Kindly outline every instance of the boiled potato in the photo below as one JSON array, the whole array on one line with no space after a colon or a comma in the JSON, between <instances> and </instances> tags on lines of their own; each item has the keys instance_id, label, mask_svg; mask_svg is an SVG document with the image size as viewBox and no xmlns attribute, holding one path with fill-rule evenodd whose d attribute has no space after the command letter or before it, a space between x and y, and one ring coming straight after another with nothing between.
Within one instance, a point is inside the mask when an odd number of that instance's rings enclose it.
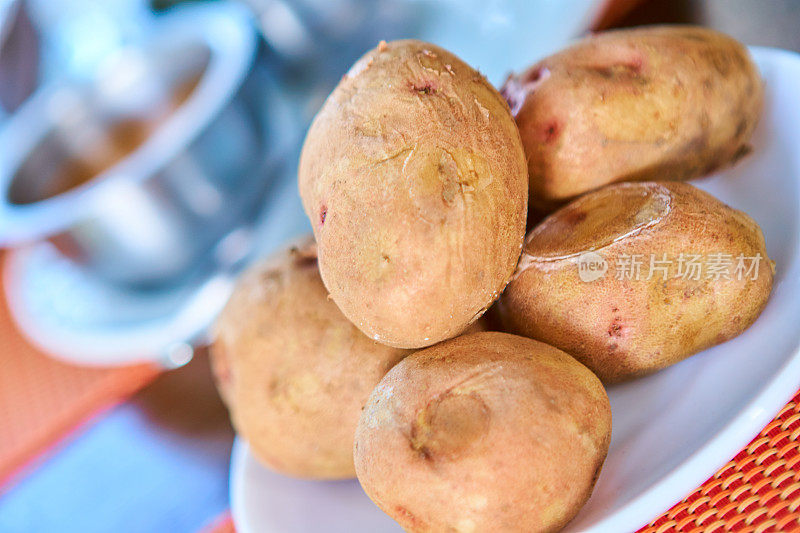
<instances>
[{"instance_id":1,"label":"boiled potato","mask_svg":"<svg viewBox=\"0 0 800 533\"><path fill-rule=\"evenodd\" d=\"M612 182L654 180L683 180L709 173L744 154L762 109L763 89L759 74L746 49L732 38L709 29L687 26L661 26L606 32L584 39L563 51L542 60L520 75L510 77L501 91L508 100L520 130L528 161L531 205L548 212L576 196Z\"/></svg>"},{"instance_id":2,"label":"boiled potato","mask_svg":"<svg viewBox=\"0 0 800 533\"><path fill-rule=\"evenodd\" d=\"M510 280L521 249L526 216L527 176L524 153L516 127L503 97L477 72L446 50L423 42L408 40L382 44L356 62L327 100L309 130L301 156L299 172L300 193L318 243L320 269L326 288L343 313L369 337L393 347L411 348L427 346L459 334L484 313Z\"/></svg>"},{"instance_id":3,"label":"boiled potato","mask_svg":"<svg viewBox=\"0 0 800 533\"><path fill-rule=\"evenodd\" d=\"M528 235L517 272L495 309L506 330L546 342L568 352L596 373L605 382L618 382L647 374L677 362L697 352L737 336L754 322L767 302L772 286L774 265L768 258L761 229L751 218L689 184L677 182L619 183L585 195L548 217Z\"/></svg>"},{"instance_id":4,"label":"boiled potato","mask_svg":"<svg viewBox=\"0 0 800 533\"><path fill-rule=\"evenodd\" d=\"M240 279L231 298L215 326L215 339L211 347L212 362L221 394L229 409L235 429L248 442L255 457L271 469L293 476L324 479L354 477L353 436L362 407L374 387L388 370L410 352L380 344L365 336L345 318L329 298L319 275L313 240L307 240L249 269Z\"/></svg>"},{"instance_id":5,"label":"boiled potato","mask_svg":"<svg viewBox=\"0 0 800 533\"><path fill-rule=\"evenodd\" d=\"M521 337L493 331L462 336L410 355L387 374L370 396L357 427L354 453L358 478L367 494L383 510L409 532L449 531L460 532L525 532L554 531L564 526L588 499L608 451L611 428L611 413L608 398L598 379L589 370L558 349Z\"/></svg>"}]
</instances>

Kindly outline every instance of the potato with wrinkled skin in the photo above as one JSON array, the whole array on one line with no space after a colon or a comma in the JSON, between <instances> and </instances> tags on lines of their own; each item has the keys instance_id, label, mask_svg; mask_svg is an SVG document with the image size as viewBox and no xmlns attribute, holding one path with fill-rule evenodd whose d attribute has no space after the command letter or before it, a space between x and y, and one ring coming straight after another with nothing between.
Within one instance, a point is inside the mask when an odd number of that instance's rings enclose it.
<instances>
[{"instance_id":1,"label":"potato with wrinkled skin","mask_svg":"<svg viewBox=\"0 0 800 533\"><path fill-rule=\"evenodd\" d=\"M744 46L728 36L709 29L687 26L658 26L599 33L537 63L520 75L510 77L502 89L518 124L528 160L530 204L547 213L579 195L614 181L684 180L704 175L736 160L748 150L748 142L756 126L763 104L763 88L759 73Z\"/></svg>"},{"instance_id":2,"label":"potato with wrinkled skin","mask_svg":"<svg viewBox=\"0 0 800 533\"><path fill-rule=\"evenodd\" d=\"M527 196L527 174L521 140L504 99L480 74L450 53L431 44L411 40L383 43L360 59L348 72L318 113L307 135L300 160L299 186L304 208L310 218L318 244L321 275L331 295L344 314L369 337L394 347L411 348L425 347L463 332L499 296L513 273L524 237Z\"/></svg>"},{"instance_id":3,"label":"potato with wrinkled skin","mask_svg":"<svg viewBox=\"0 0 800 533\"><path fill-rule=\"evenodd\" d=\"M250 268L240 279L230 300L215 325L215 339L211 347L212 361L220 392L229 409L235 429L248 442L253 453L262 463L279 472L297 477L322 479L349 478L355 475L352 455L353 435L363 406L373 388L390 368L410 352L382 345L366 337L342 315L328 295L319 275L313 241L308 240Z\"/></svg>"},{"instance_id":4,"label":"potato with wrinkled skin","mask_svg":"<svg viewBox=\"0 0 800 533\"><path fill-rule=\"evenodd\" d=\"M612 185L581 197L550 216L528 234L517 272L493 311L506 330L549 343L571 354L597 374L606 383L624 381L659 370L740 334L756 320L770 296L775 265L768 258L761 229L751 218L689 184L677 182L644 182Z\"/></svg>"},{"instance_id":5,"label":"potato with wrinkled skin","mask_svg":"<svg viewBox=\"0 0 800 533\"><path fill-rule=\"evenodd\" d=\"M611 429L611 412L608 398L599 380L585 367L560 350L526 338L495 332L465 335L412 354L393 368L380 382L366 404L356 432L354 454L358 478L369 497L408 532L446 531L469 532L497 531L526 533L558 530L571 520L589 497L609 448Z\"/></svg>"}]
</instances>

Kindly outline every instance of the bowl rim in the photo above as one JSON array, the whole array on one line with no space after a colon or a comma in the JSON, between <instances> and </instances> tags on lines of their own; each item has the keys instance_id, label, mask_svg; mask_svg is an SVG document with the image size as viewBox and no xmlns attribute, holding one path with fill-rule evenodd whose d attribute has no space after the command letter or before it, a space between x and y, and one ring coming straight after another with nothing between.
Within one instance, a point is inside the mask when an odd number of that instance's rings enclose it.
<instances>
[{"instance_id":1,"label":"bowl rim","mask_svg":"<svg viewBox=\"0 0 800 533\"><path fill-rule=\"evenodd\" d=\"M241 6L226 4L208 4L179 7L157 19L149 36L125 49L150 51L166 48L177 49L200 45L208 50L209 57L199 82L187 99L179 106L132 152L85 183L57 195L27 204L12 203L9 198L9 190L18 169L52 127L55 110L52 102L68 92L82 87L73 83L52 85L42 88L12 116L0 133L0 197L0 247L11 246L41 239L76 224L90 212L102 213L108 197L118 194L118 187L142 182L153 176L195 139L229 103L248 77L257 53L257 32L248 11Z\"/></svg>"}]
</instances>

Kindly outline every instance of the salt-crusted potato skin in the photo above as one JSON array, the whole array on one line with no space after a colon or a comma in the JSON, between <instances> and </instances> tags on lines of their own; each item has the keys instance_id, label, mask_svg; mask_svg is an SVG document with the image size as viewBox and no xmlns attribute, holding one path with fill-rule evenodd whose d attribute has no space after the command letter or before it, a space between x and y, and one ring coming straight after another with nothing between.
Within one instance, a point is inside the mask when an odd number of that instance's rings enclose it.
<instances>
[{"instance_id":1,"label":"salt-crusted potato skin","mask_svg":"<svg viewBox=\"0 0 800 533\"><path fill-rule=\"evenodd\" d=\"M761 229L751 218L689 184L674 182L619 183L587 194L548 217L528 235L515 279L511 282L494 310L506 330L549 343L571 354L597 374L606 383L619 382L654 372L684 359L697 352L737 336L754 322L770 297L774 266L768 258ZM579 264L588 265L587 251L595 251L606 263L608 270L596 280L585 270L582 279ZM737 271L740 253L743 257L742 265L748 270ZM637 277L634 265L636 255L641 268Z\"/></svg>"},{"instance_id":2,"label":"salt-crusted potato skin","mask_svg":"<svg viewBox=\"0 0 800 533\"><path fill-rule=\"evenodd\" d=\"M228 407L237 432L247 440L253 453L262 463L279 472L297 477L325 479L354 477L353 436L362 407L374 387L388 370L409 352L380 344L366 337L341 314L334 303L327 298L327 292L319 276L313 243L310 239L250 268L240 279L231 298L214 327L215 339L211 347L212 362L221 394Z\"/></svg>"},{"instance_id":3,"label":"salt-crusted potato skin","mask_svg":"<svg viewBox=\"0 0 800 533\"><path fill-rule=\"evenodd\" d=\"M579 195L612 182L664 179L683 180L706 174L744 154L763 107L763 87L758 71L745 47L730 37L709 29L687 26L659 26L599 33L543 60L520 75L510 77L501 90L508 101L518 124L528 160L531 206L548 211Z\"/></svg>"},{"instance_id":4,"label":"salt-crusted potato skin","mask_svg":"<svg viewBox=\"0 0 800 533\"><path fill-rule=\"evenodd\" d=\"M395 347L412 348L425 347L463 332L496 299L512 275L524 237L527 196L527 171L519 134L507 106L497 91L476 71L445 50L423 42L408 40L383 44L357 61L326 101L309 130L301 156L299 172L300 193L318 243L321 275L331 295L344 314L371 338Z\"/></svg>"},{"instance_id":5,"label":"salt-crusted potato skin","mask_svg":"<svg viewBox=\"0 0 800 533\"><path fill-rule=\"evenodd\" d=\"M562 351L529 339L492 331L461 336L413 354L394 367L376 387L365 407L356 432L354 454L358 478L369 497L408 532L534 532L559 530L575 515L588 498L607 454L611 431L611 413L608 398L599 380L587 369Z\"/></svg>"}]
</instances>

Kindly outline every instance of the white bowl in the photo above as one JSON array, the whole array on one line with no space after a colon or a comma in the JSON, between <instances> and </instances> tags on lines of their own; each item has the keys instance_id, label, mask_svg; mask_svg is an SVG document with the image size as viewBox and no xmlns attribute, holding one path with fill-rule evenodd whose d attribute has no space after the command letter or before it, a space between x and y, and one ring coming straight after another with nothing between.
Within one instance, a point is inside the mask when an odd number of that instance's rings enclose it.
<instances>
[{"instance_id":1,"label":"white bowl","mask_svg":"<svg viewBox=\"0 0 800 533\"><path fill-rule=\"evenodd\" d=\"M725 202L750 214L763 228L770 257L776 262L777 272L772 297L758 321L740 336L656 374L609 390L613 414L613 434L609 455L590 501L568 527L568 531L616 532L633 531L650 522L694 490L743 448L775 415L800 386L800 297L800 99L800 56L780 50L756 48L752 51L766 82L766 109L753 140L753 153L730 169L693 183ZM243 442L234 447L231 474L232 511L238 532L367 532L400 531L399 527L372 504L355 481L333 482L298 481L269 472L255 461Z\"/></svg>"}]
</instances>

